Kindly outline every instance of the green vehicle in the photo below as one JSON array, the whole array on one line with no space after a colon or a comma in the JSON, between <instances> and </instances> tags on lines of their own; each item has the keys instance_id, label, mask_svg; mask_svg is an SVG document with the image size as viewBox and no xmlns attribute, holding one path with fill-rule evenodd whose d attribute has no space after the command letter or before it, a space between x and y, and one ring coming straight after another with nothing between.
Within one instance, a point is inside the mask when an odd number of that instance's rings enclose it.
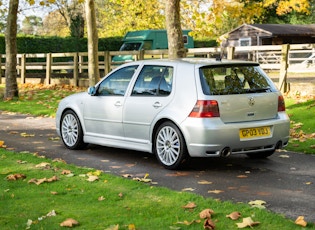
<instances>
[{"instance_id":1,"label":"green vehicle","mask_svg":"<svg viewBox=\"0 0 315 230\"><path fill-rule=\"evenodd\" d=\"M149 50L168 49L167 30L140 30L138 31L131 31L126 34L123 39L123 43L119 51L132 51L145 50ZM187 34L192 30L183 30L184 47L189 48L194 48L194 42L192 37ZM133 55L119 55L113 57L113 62L122 62L133 61Z\"/></svg>"}]
</instances>

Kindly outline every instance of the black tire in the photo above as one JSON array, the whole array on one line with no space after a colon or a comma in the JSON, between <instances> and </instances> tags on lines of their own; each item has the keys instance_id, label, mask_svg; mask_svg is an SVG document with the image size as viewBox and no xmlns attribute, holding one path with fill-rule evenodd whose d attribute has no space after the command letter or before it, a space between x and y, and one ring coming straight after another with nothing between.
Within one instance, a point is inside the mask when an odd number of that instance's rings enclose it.
<instances>
[{"instance_id":1,"label":"black tire","mask_svg":"<svg viewBox=\"0 0 315 230\"><path fill-rule=\"evenodd\" d=\"M173 170L178 169L186 165L189 159L189 156L184 138L180 130L174 123L168 121L161 124L158 128L155 134L153 142L153 151L157 158L160 163L167 169Z\"/></svg>"},{"instance_id":2,"label":"black tire","mask_svg":"<svg viewBox=\"0 0 315 230\"><path fill-rule=\"evenodd\" d=\"M273 155L275 151L273 150L269 151L256 153L250 153L246 154L249 158L254 159L263 159L268 157L272 155L272 153Z\"/></svg>"},{"instance_id":3,"label":"black tire","mask_svg":"<svg viewBox=\"0 0 315 230\"><path fill-rule=\"evenodd\" d=\"M64 144L67 148L73 150L86 148L87 144L83 142L83 133L80 121L77 116L72 110L68 110L63 114L61 119L60 126L61 137Z\"/></svg>"}]
</instances>

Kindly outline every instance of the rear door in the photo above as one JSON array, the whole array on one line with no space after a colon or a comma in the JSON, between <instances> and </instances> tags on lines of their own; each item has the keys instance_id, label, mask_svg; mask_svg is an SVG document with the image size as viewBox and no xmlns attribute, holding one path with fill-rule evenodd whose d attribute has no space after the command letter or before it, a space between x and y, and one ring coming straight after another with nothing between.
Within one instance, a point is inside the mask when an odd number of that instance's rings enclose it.
<instances>
[{"instance_id":1,"label":"rear door","mask_svg":"<svg viewBox=\"0 0 315 230\"><path fill-rule=\"evenodd\" d=\"M144 65L138 77L132 90L131 95L126 98L123 114L123 122L125 137L137 142L147 143L149 139L150 128L152 123L159 112L161 112L169 103L171 99L173 67L169 66L153 65Z\"/></svg>"}]
</instances>

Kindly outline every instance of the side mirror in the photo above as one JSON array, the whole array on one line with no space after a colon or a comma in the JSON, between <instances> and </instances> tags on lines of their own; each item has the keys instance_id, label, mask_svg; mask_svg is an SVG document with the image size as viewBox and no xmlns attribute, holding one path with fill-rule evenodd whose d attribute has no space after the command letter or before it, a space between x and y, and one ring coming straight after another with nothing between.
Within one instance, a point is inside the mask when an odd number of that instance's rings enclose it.
<instances>
[{"instance_id":1,"label":"side mirror","mask_svg":"<svg viewBox=\"0 0 315 230\"><path fill-rule=\"evenodd\" d=\"M88 88L88 94L92 96L94 96L96 94L96 90L95 86L92 86Z\"/></svg>"}]
</instances>

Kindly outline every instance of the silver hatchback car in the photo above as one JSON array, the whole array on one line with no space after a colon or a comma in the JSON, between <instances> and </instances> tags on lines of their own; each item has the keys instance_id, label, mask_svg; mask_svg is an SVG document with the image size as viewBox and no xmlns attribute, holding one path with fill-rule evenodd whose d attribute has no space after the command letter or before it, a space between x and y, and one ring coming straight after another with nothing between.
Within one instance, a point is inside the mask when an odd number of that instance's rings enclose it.
<instances>
[{"instance_id":1,"label":"silver hatchback car","mask_svg":"<svg viewBox=\"0 0 315 230\"><path fill-rule=\"evenodd\" d=\"M181 59L177 60L148 60L133 62L119 66L86 92L75 94L65 98L60 102L56 116L56 129L66 147L70 149L79 149L85 147L88 143L113 147L123 148L154 153L161 164L168 169L176 169L183 165L191 157L224 157L237 154L245 154L253 158L264 158L272 155L275 151L287 145L289 138L290 121L285 111L284 98L274 84L257 63L241 61L219 61L208 59Z\"/></svg>"}]
</instances>

